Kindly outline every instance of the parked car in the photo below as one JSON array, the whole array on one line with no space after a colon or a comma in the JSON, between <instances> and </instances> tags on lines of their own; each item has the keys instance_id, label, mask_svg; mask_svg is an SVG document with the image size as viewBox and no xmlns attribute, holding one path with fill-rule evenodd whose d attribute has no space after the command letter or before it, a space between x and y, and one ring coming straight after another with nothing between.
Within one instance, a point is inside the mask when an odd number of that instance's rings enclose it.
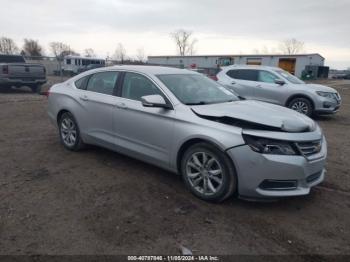
<instances>
[{"instance_id":1,"label":"parked car","mask_svg":"<svg viewBox=\"0 0 350 262\"><path fill-rule=\"evenodd\" d=\"M311 188L324 180L327 149L326 141L319 126L310 118L287 108L262 102L249 100L240 100L232 93L216 82L198 73L189 70L154 66L115 66L88 71L51 87L48 97L48 114L53 124L58 127L61 142L67 149L76 151L89 144L105 147L166 169L182 175L185 183L192 193L202 199L210 201L221 201L235 194L245 198L270 198L303 195L308 194Z\"/></svg>"},{"instance_id":2,"label":"parked car","mask_svg":"<svg viewBox=\"0 0 350 262\"><path fill-rule=\"evenodd\" d=\"M12 87L12 86L16 87L27 86L31 88L33 92L40 92L42 86L46 81L46 71L44 66L39 64L26 63L23 57L19 55L0 55L0 89L8 89Z\"/></svg>"},{"instance_id":3,"label":"parked car","mask_svg":"<svg viewBox=\"0 0 350 262\"><path fill-rule=\"evenodd\" d=\"M242 97L271 103L288 107L300 113L310 116L313 114L331 114L335 113L339 110L341 103L341 98L338 92L333 88L317 84L307 84L289 73L279 68L263 66L249 66L234 65L223 68L217 75L219 82L228 88L233 90Z\"/></svg>"},{"instance_id":4,"label":"parked car","mask_svg":"<svg viewBox=\"0 0 350 262\"><path fill-rule=\"evenodd\" d=\"M333 75L332 75L331 79L345 79L343 78L347 75L343 74L335 74Z\"/></svg>"}]
</instances>

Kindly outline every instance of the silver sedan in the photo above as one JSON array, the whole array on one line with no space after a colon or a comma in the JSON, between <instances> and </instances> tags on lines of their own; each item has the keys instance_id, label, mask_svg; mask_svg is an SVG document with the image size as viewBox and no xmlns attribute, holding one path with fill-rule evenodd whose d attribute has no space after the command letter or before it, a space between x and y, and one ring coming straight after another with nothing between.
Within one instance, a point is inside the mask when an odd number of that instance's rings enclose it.
<instances>
[{"instance_id":1,"label":"silver sedan","mask_svg":"<svg viewBox=\"0 0 350 262\"><path fill-rule=\"evenodd\" d=\"M308 117L286 108L279 106L257 101L242 100L216 82L195 72L182 69L150 66L117 66L88 71L59 84L52 86L49 92L48 114L53 123L58 127L60 140L67 149L76 151L83 148L88 143L104 147L158 166L182 175L186 185L193 194L202 199L210 201L221 201L235 194L243 198L267 198L304 195L310 193L310 188L323 181L325 173L324 168L327 150L326 141L319 126Z\"/></svg>"}]
</instances>

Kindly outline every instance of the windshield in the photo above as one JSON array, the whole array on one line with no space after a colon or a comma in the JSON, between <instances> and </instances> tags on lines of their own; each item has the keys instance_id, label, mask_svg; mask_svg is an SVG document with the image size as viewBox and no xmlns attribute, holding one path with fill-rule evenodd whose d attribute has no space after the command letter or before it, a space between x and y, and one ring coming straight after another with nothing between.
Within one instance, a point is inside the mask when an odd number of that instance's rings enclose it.
<instances>
[{"instance_id":1,"label":"windshield","mask_svg":"<svg viewBox=\"0 0 350 262\"><path fill-rule=\"evenodd\" d=\"M189 105L221 103L225 102L229 102L239 100L236 96L225 88L214 81L204 76L195 74L173 74L169 75L156 75L168 89L183 103Z\"/></svg>"},{"instance_id":2,"label":"windshield","mask_svg":"<svg viewBox=\"0 0 350 262\"><path fill-rule=\"evenodd\" d=\"M290 82L294 84L303 84L305 83L298 78L288 72L287 72L283 70L276 70L276 72Z\"/></svg>"}]
</instances>

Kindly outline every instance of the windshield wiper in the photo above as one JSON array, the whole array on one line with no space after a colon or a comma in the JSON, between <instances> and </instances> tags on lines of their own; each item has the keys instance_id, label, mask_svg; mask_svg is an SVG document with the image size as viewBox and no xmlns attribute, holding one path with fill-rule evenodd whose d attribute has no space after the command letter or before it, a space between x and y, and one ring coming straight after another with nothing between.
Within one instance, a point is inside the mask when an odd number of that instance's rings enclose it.
<instances>
[{"instance_id":1,"label":"windshield wiper","mask_svg":"<svg viewBox=\"0 0 350 262\"><path fill-rule=\"evenodd\" d=\"M200 101L198 102L186 103L186 105L204 105L209 103L204 101Z\"/></svg>"}]
</instances>

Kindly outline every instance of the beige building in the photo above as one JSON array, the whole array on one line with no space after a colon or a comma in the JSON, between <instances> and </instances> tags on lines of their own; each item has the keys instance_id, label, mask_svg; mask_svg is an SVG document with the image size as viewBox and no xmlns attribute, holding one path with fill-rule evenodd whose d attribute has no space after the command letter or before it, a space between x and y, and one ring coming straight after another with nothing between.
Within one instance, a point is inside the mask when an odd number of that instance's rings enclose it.
<instances>
[{"instance_id":1,"label":"beige building","mask_svg":"<svg viewBox=\"0 0 350 262\"><path fill-rule=\"evenodd\" d=\"M148 63L150 64L172 66L187 68L219 68L217 67L236 64L245 65L259 65L279 67L301 78L303 72L307 66L319 66L323 67L325 62L325 58L319 54L314 53L312 54L282 55L278 54L274 55L273 54L265 55L245 55L241 54L235 55L207 55L185 56L148 56Z\"/></svg>"}]
</instances>

